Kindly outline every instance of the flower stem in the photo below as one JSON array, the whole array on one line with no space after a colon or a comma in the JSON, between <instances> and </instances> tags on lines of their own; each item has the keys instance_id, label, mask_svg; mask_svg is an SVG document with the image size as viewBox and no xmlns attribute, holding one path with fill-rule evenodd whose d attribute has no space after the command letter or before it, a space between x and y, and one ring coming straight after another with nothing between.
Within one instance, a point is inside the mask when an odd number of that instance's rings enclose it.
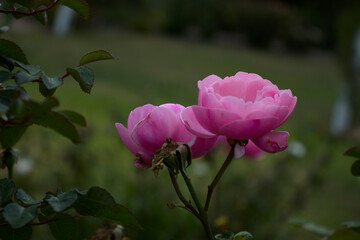
<instances>
[{"instance_id":1,"label":"flower stem","mask_svg":"<svg viewBox=\"0 0 360 240\"><path fill-rule=\"evenodd\" d=\"M181 169L180 170L181 174L184 179L188 189L192 197L199 212L200 216L199 220L200 220L207 235L207 238L210 240L215 240L209 223L208 220L207 212L204 209L198 198L196 193L193 187L190 179L185 172Z\"/></svg>"},{"instance_id":2,"label":"flower stem","mask_svg":"<svg viewBox=\"0 0 360 240\"><path fill-rule=\"evenodd\" d=\"M217 174L211 183L208 187L208 191L207 195L206 200L204 211L206 212L208 211L212 195L213 192L217 184L227 168L231 162L234 156L234 154L235 144L231 146L231 149L225 161L219 170Z\"/></svg>"}]
</instances>

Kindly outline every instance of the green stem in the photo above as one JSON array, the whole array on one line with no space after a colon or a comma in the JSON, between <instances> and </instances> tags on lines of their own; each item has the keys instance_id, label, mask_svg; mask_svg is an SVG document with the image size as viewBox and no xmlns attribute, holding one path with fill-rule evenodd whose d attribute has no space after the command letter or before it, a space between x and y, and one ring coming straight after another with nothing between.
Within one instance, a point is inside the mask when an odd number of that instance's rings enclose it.
<instances>
[{"instance_id":1,"label":"green stem","mask_svg":"<svg viewBox=\"0 0 360 240\"><path fill-rule=\"evenodd\" d=\"M213 192L217 184L227 168L231 162L234 156L234 154L235 144L231 146L231 149L225 161L219 170L217 174L214 179L208 187L208 191L205 206L204 211L207 212L209 208L210 203Z\"/></svg>"},{"instance_id":2,"label":"green stem","mask_svg":"<svg viewBox=\"0 0 360 240\"><path fill-rule=\"evenodd\" d=\"M184 179L188 189L192 197L199 212L200 216L200 220L207 235L207 238L210 240L215 240L209 223L207 213L204 209L198 198L196 193L193 187L190 179L185 172L181 169L180 170L181 174Z\"/></svg>"}]
</instances>

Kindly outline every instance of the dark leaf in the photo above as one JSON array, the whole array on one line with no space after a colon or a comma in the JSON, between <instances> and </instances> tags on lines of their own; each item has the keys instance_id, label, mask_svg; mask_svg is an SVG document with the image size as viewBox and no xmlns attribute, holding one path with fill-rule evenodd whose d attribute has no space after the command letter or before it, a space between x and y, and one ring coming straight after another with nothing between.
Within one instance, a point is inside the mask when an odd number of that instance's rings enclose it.
<instances>
[{"instance_id":1,"label":"dark leaf","mask_svg":"<svg viewBox=\"0 0 360 240\"><path fill-rule=\"evenodd\" d=\"M59 102L56 98L52 97L49 97L45 99L41 104L41 110L45 112L46 112L54 108L55 107L59 106L60 103Z\"/></svg>"},{"instance_id":2,"label":"dark leaf","mask_svg":"<svg viewBox=\"0 0 360 240\"><path fill-rule=\"evenodd\" d=\"M90 9L87 2L84 0L60 0L59 3L60 4L64 5L72 9L76 12L82 17L85 19L87 19L89 15L90 11Z\"/></svg>"},{"instance_id":3,"label":"dark leaf","mask_svg":"<svg viewBox=\"0 0 360 240\"><path fill-rule=\"evenodd\" d=\"M3 240L30 240L32 234L32 230L31 226L26 226L18 229L14 229L9 226L4 226L0 227L0 238Z\"/></svg>"},{"instance_id":4,"label":"dark leaf","mask_svg":"<svg viewBox=\"0 0 360 240\"><path fill-rule=\"evenodd\" d=\"M351 173L355 176L360 176L360 159L358 160L352 164L351 169Z\"/></svg>"},{"instance_id":5,"label":"dark leaf","mask_svg":"<svg viewBox=\"0 0 360 240\"><path fill-rule=\"evenodd\" d=\"M0 39L0 56L1 56L9 58L25 63L25 64L29 64L29 63L24 53L20 47L14 43L8 40L4 39Z\"/></svg>"},{"instance_id":6,"label":"dark leaf","mask_svg":"<svg viewBox=\"0 0 360 240\"><path fill-rule=\"evenodd\" d=\"M10 106L9 111L8 109L7 115L8 119L16 119L20 120L24 123L25 123L25 119L26 117L29 113L28 109L26 109L26 106L23 100L19 98L18 98L14 100Z\"/></svg>"},{"instance_id":7,"label":"dark leaf","mask_svg":"<svg viewBox=\"0 0 360 240\"><path fill-rule=\"evenodd\" d=\"M78 236L78 223L77 219L71 218L71 215L64 213L56 213L52 219L63 219L49 222L49 226L52 234L56 240L73 239L78 239L77 234Z\"/></svg>"},{"instance_id":8,"label":"dark leaf","mask_svg":"<svg viewBox=\"0 0 360 240\"><path fill-rule=\"evenodd\" d=\"M25 132L27 128L28 127L11 127L7 128L2 128L0 132L0 141L3 148L6 149L11 147L15 145L20 139Z\"/></svg>"},{"instance_id":9,"label":"dark leaf","mask_svg":"<svg viewBox=\"0 0 360 240\"><path fill-rule=\"evenodd\" d=\"M15 189L15 185L13 181L7 178L3 178L5 179L0 179L0 205L2 205L5 203L6 203L11 200L12 195Z\"/></svg>"},{"instance_id":10,"label":"dark leaf","mask_svg":"<svg viewBox=\"0 0 360 240\"><path fill-rule=\"evenodd\" d=\"M125 207L116 203L111 194L104 189L97 187L92 187L85 196L78 195L78 200L75 205L76 211L80 214L104 219L121 224L130 235L141 229L141 227L136 219L130 211Z\"/></svg>"},{"instance_id":11,"label":"dark leaf","mask_svg":"<svg viewBox=\"0 0 360 240\"><path fill-rule=\"evenodd\" d=\"M80 65L84 65L89 63L97 61L106 60L115 59L110 53L104 50L98 50L96 51L95 51L88 53L82 57L80 61Z\"/></svg>"},{"instance_id":12,"label":"dark leaf","mask_svg":"<svg viewBox=\"0 0 360 240\"><path fill-rule=\"evenodd\" d=\"M349 149L344 152L344 155L353 157L360 158L360 147L353 147Z\"/></svg>"},{"instance_id":13,"label":"dark leaf","mask_svg":"<svg viewBox=\"0 0 360 240\"><path fill-rule=\"evenodd\" d=\"M0 95L0 113L6 113L9 109L11 104L11 100L5 97L1 97Z\"/></svg>"},{"instance_id":14,"label":"dark leaf","mask_svg":"<svg viewBox=\"0 0 360 240\"><path fill-rule=\"evenodd\" d=\"M45 201L52 207L55 212L60 212L70 207L74 204L78 197L77 192L74 190L69 190L71 191L61 193L56 196L51 194L49 194L46 196Z\"/></svg>"},{"instance_id":15,"label":"dark leaf","mask_svg":"<svg viewBox=\"0 0 360 240\"><path fill-rule=\"evenodd\" d=\"M13 75L9 72L5 71L0 71L0 84L3 83L8 80L12 78Z\"/></svg>"},{"instance_id":16,"label":"dark leaf","mask_svg":"<svg viewBox=\"0 0 360 240\"><path fill-rule=\"evenodd\" d=\"M27 65L19 63L15 63L16 65L17 66L25 70L31 75L36 75L40 73L41 69L42 68L38 65Z\"/></svg>"},{"instance_id":17,"label":"dark leaf","mask_svg":"<svg viewBox=\"0 0 360 240\"><path fill-rule=\"evenodd\" d=\"M34 15L35 19L39 21L42 25L47 25L48 21L47 12L41 12L39 13L38 13Z\"/></svg>"},{"instance_id":18,"label":"dark leaf","mask_svg":"<svg viewBox=\"0 0 360 240\"><path fill-rule=\"evenodd\" d=\"M231 232L225 232L227 233L219 234L215 235L215 239L220 240L232 240L234 236L235 235Z\"/></svg>"},{"instance_id":19,"label":"dark leaf","mask_svg":"<svg viewBox=\"0 0 360 240\"><path fill-rule=\"evenodd\" d=\"M53 95L55 93L56 89L56 88L50 90L48 89L47 88L44 84L43 82L39 82L39 90L41 94L45 97L49 97Z\"/></svg>"},{"instance_id":20,"label":"dark leaf","mask_svg":"<svg viewBox=\"0 0 360 240\"><path fill-rule=\"evenodd\" d=\"M59 113L65 115L68 119L74 123L85 127L86 125L86 121L84 117L80 114L76 112L70 111L59 111Z\"/></svg>"},{"instance_id":21,"label":"dark leaf","mask_svg":"<svg viewBox=\"0 0 360 240\"><path fill-rule=\"evenodd\" d=\"M8 149L6 149L3 153L3 157L2 161L4 165L8 168L9 178L12 178L12 172L14 164L15 164L19 157L19 155L18 151L14 150L10 148Z\"/></svg>"},{"instance_id":22,"label":"dark leaf","mask_svg":"<svg viewBox=\"0 0 360 240\"><path fill-rule=\"evenodd\" d=\"M0 97L5 97L11 99L17 98L21 96L22 92L21 88L9 85L4 88L5 89L0 89Z\"/></svg>"},{"instance_id":23,"label":"dark leaf","mask_svg":"<svg viewBox=\"0 0 360 240\"><path fill-rule=\"evenodd\" d=\"M360 238L360 233L350 228L351 229L344 229L338 230L328 237L327 240L359 240Z\"/></svg>"},{"instance_id":24,"label":"dark leaf","mask_svg":"<svg viewBox=\"0 0 360 240\"><path fill-rule=\"evenodd\" d=\"M32 206L25 208L15 203L9 203L4 209L3 215L6 221L15 229L20 228L24 226L28 223L32 221L37 215L37 208L36 206Z\"/></svg>"},{"instance_id":25,"label":"dark leaf","mask_svg":"<svg viewBox=\"0 0 360 240\"><path fill-rule=\"evenodd\" d=\"M63 79L61 77L57 77L53 78L49 77L44 73L41 74L41 79L47 89L52 90L50 89L54 89L62 85L63 83Z\"/></svg>"},{"instance_id":26,"label":"dark leaf","mask_svg":"<svg viewBox=\"0 0 360 240\"><path fill-rule=\"evenodd\" d=\"M15 2L26 7L31 8L33 7L35 3L34 0L14 0L14 2Z\"/></svg>"},{"instance_id":27,"label":"dark leaf","mask_svg":"<svg viewBox=\"0 0 360 240\"><path fill-rule=\"evenodd\" d=\"M1 66L9 70L10 71L12 71L14 68L14 64L13 60L10 59L6 57L2 56L0 56L0 66Z\"/></svg>"},{"instance_id":28,"label":"dark leaf","mask_svg":"<svg viewBox=\"0 0 360 240\"><path fill-rule=\"evenodd\" d=\"M21 188L17 190L15 194L15 200L18 201L19 201L26 205L33 205L41 203L41 201L35 200L22 189Z\"/></svg>"},{"instance_id":29,"label":"dark leaf","mask_svg":"<svg viewBox=\"0 0 360 240\"><path fill-rule=\"evenodd\" d=\"M61 114L56 112L51 111L43 114L37 114L33 116L33 121L36 123L41 125L45 127L48 127L54 130L64 136L68 138L75 143L79 143L80 141L80 137L75 127L71 121L68 118Z\"/></svg>"},{"instance_id":30,"label":"dark leaf","mask_svg":"<svg viewBox=\"0 0 360 240\"><path fill-rule=\"evenodd\" d=\"M248 233L250 232L243 231L241 232L240 232L236 234L235 235L233 239L236 240L252 240L254 239L252 235L253 234Z\"/></svg>"},{"instance_id":31,"label":"dark leaf","mask_svg":"<svg viewBox=\"0 0 360 240\"><path fill-rule=\"evenodd\" d=\"M81 67L73 68L67 68L67 72L78 82L82 90L87 93L90 93L93 85L94 83L94 75L92 71L88 68L84 66L79 66Z\"/></svg>"}]
</instances>

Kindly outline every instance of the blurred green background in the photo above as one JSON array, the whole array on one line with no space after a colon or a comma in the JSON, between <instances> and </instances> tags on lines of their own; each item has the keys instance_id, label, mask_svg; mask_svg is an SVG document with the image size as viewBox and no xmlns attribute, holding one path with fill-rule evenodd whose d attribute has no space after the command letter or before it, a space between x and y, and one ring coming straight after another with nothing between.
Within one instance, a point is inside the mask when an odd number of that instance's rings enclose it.
<instances>
[{"instance_id":1,"label":"blurred green background","mask_svg":"<svg viewBox=\"0 0 360 240\"><path fill-rule=\"evenodd\" d=\"M49 130L34 126L29 129L17 145L21 155L14 178L18 186L41 198L46 191L55 191L59 186L65 190L75 187L86 189L94 185L106 187L118 201L131 209L145 229L135 239L202 239L204 235L200 224L186 211L166 208L166 202L178 201L165 170L156 179L151 170L136 169L133 164L133 156L122 143L115 128L115 122L126 123L128 115L133 108L149 103L156 105L171 102L189 106L197 103L197 81L213 73L221 77L234 75L238 71L254 72L278 85L280 89L290 89L299 100L292 117L280 128L291 133L288 151L273 155L267 153L262 161L235 160L216 191L210 212L211 223L217 232L224 230L251 232L256 239L272 240L299 239L319 239L314 235L293 227L288 221L290 217L300 217L333 228L339 228L341 222L360 219L360 200L359 181L349 173L353 161L342 155L343 150L360 143L355 127L341 136L333 137L329 133L332 110L341 84L347 80L346 68L343 64L349 52L346 47L349 43L339 31L352 32L337 27L344 13L353 6L349 0L338 6L331 1L321 1L317 4L307 1L225 1L153 1L89 1L92 12L89 22L78 20L75 29L67 36L55 37L50 28L43 28L29 19L12 22L12 30L2 36L16 42L22 47L31 63L41 65L44 71L53 76L62 75L67 67L76 66L81 56L90 51L101 49L110 51L119 60L94 63L91 67L95 73L95 84L91 95L83 94L74 80L66 79L63 87L54 94L62 102L59 109L79 111L87 118L88 127L80 130L84 141L77 145ZM189 170L195 185L204 201L207 187L226 155L226 149L220 147L210 155L194 161ZM47 229L39 227L33 239L51 239ZM29 87L30 93L40 98L35 84ZM3 170L1 176L7 176Z\"/></svg>"}]
</instances>

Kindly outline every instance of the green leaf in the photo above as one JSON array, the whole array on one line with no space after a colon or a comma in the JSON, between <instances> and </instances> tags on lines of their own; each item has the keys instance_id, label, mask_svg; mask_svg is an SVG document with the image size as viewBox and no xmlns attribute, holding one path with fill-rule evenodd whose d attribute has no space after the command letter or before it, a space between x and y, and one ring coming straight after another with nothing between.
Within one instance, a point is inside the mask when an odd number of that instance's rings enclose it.
<instances>
[{"instance_id":1,"label":"green leaf","mask_svg":"<svg viewBox=\"0 0 360 240\"><path fill-rule=\"evenodd\" d=\"M11 104L11 100L7 98L3 97L0 96L0 113L6 113L9 109Z\"/></svg>"},{"instance_id":2,"label":"green leaf","mask_svg":"<svg viewBox=\"0 0 360 240\"><path fill-rule=\"evenodd\" d=\"M56 98L52 97L49 97L45 99L41 104L41 110L45 112L46 112L54 108L55 107L59 106L60 103L59 102Z\"/></svg>"},{"instance_id":3,"label":"green leaf","mask_svg":"<svg viewBox=\"0 0 360 240\"><path fill-rule=\"evenodd\" d=\"M69 73L79 84L82 90L87 93L90 93L93 85L94 83L94 75L92 71L88 68L84 66L79 66L81 67L73 68L67 68L67 73Z\"/></svg>"},{"instance_id":4,"label":"green leaf","mask_svg":"<svg viewBox=\"0 0 360 240\"><path fill-rule=\"evenodd\" d=\"M0 205L2 205L5 203L6 203L11 200L12 195L15 189L15 185L13 181L11 179L5 178L4 179L0 179Z\"/></svg>"},{"instance_id":5,"label":"green leaf","mask_svg":"<svg viewBox=\"0 0 360 240\"><path fill-rule=\"evenodd\" d=\"M18 229L14 229L9 226L4 226L0 227L0 238L3 240L30 240L32 234L32 230L31 226L26 226Z\"/></svg>"},{"instance_id":6,"label":"green leaf","mask_svg":"<svg viewBox=\"0 0 360 240\"><path fill-rule=\"evenodd\" d=\"M5 149L9 148L13 146L18 142L25 132L27 128L28 127L11 127L7 128L2 128L0 132L0 142L3 148Z\"/></svg>"},{"instance_id":7,"label":"green leaf","mask_svg":"<svg viewBox=\"0 0 360 240\"><path fill-rule=\"evenodd\" d=\"M358 160L352 164L351 169L351 173L355 176L360 176L360 159Z\"/></svg>"},{"instance_id":8,"label":"green leaf","mask_svg":"<svg viewBox=\"0 0 360 240\"><path fill-rule=\"evenodd\" d=\"M41 74L41 79L43 82L46 88L50 90L53 89L54 89L62 85L63 83L63 79L61 77L57 77L53 78L49 77L44 73Z\"/></svg>"},{"instance_id":9,"label":"green leaf","mask_svg":"<svg viewBox=\"0 0 360 240\"><path fill-rule=\"evenodd\" d=\"M232 240L234 236L235 235L231 232L226 232L224 233L215 235L215 239L220 240Z\"/></svg>"},{"instance_id":10,"label":"green leaf","mask_svg":"<svg viewBox=\"0 0 360 240\"><path fill-rule=\"evenodd\" d=\"M45 201L52 207L55 212L60 212L70 207L74 204L78 197L77 192L74 190L69 190L71 191L61 193L56 196L51 194L49 194L46 196Z\"/></svg>"},{"instance_id":11,"label":"green leaf","mask_svg":"<svg viewBox=\"0 0 360 240\"><path fill-rule=\"evenodd\" d=\"M32 206L25 208L15 203L9 203L4 209L3 215L5 219L11 226L12 227L16 229L24 226L28 223L32 221L37 215L37 206Z\"/></svg>"},{"instance_id":12,"label":"green leaf","mask_svg":"<svg viewBox=\"0 0 360 240\"><path fill-rule=\"evenodd\" d=\"M353 147L349 149L344 152L344 155L353 157L360 158L360 147Z\"/></svg>"},{"instance_id":13,"label":"green leaf","mask_svg":"<svg viewBox=\"0 0 360 240\"><path fill-rule=\"evenodd\" d=\"M0 39L0 56L7 57L24 63L29 64L29 63L24 53L20 47L14 43L8 40L4 39Z\"/></svg>"},{"instance_id":14,"label":"green leaf","mask_svg":"<svg viewBox=\"0 0 360 240\"><path fill-rule=\"evenodd\" d=\"M12 78L13 75L9 72L5 71L0 71L0 84L3 83L8 80Z\"/></svg>"},{"instance_id":15,"label":"green leaf","mask_svg":"<svg viewBox=\"0 0 360 240\"><path fill-rule=\"evenodd\" d=\"M45 26L46 24L47 26L48 21L47 12L41 12L39 13L34 15L35 19L41 23L41 24Z\"/></svg>"},{"instance_id":16,"label":"green leaf","mask_svg":"<svg viewBox=\"0 0 360 240\"><path fill-rule=\"evenodd\" d=\"M104 50L98 50L96 51L95 51L88 53L82 57L80 61L80 65L84 65L89 63L97 61L106 60L115 59L110 53Z\"/></svg>"},{"instance_id":17,"label":"green leaf","mask_svg":"<svg viewBox=\"0 0 360 240\"><path fill-rule=\"evenodd\" d=\"M54 130L64 136L68 138L75 143L79 143L80 141L80 137L75 127L71 121L61 113L51 111L46 113L40 114L35 114L33 117L33 121L38 124L39 124L45 127L48 127Z\"/></svg>"},{"instance_id":18,"label":"green leaf","mask_svg":"<svg viewBox=\"0 0 360 240\"><path fill-rule=\"evenodd\" d=\"M15 194L15 200L18 201L19 201L26 205L33 205L41 203L41 201L35 200L22 189L21 188L17 190Z\"/></svg>"},{"instance_id":19,"label":"green leaf","mask_svg":"<svg viewBox=\"0 0 360 240\"><path fill-rule=\"evenodd\" d=\"M87 2L84 0L60 0L59 3L60 4L64 5L72 9L79 14L79 15L85 19L88 19L88 17L90 13L90 9Z\"/></svg>"},{"instance_id":20,"label":"green leaf","mask_svg":"<svg viewBox=\"0 0 360 240\"><path fill-rule=\"evenodd\" d=\"M12 71L14 68L14 62L10 59L6 57L0 56L0 66L1 66L9 70L10 71Z\"/></svg>"},{"instance_id":21,"label":"green leaf","mask_svg":"<svg viewBox=\"0 0 360 240\"><path fill-rule=\"evenodd\" d=\"M74 123L84 127L86 127L86 119L80 114L76 112L72 111L59 111L59 113L65 115L68 119Z\"/></svg>"},{"instance_id":22,"label":"green leaf","mask_svg":"<svg viewBox=\"0 0 360 240\"><path fill-rule=\"evenodd\" d=\"M236 240L252 240L254 239L252 235L253 234L248 233L250 232L243 231L241 232L240 232L236 234L235 235L233 239Z\"/></svg>"},{"instance_id":23,"label":"green leaf","mask_svg":"<svg viewBox=\"0 0 360 240\"><path fill-rule=\"evenodd\" d=\"M141 229L141 227L136 219L130 211L125 207L121 205L116 203L111 194L104 189L97 187L92 187L85 196L78 195L78 200L74 206L76 210L79 214L100 218L121 224L130 235Z\"/></svg>"},{"instance_id":24,"label":"green leaf","mask_svg":"<svg viewBox=\"0 0 360 240\"><path fill-rule=\"evenodd\" d=\"M36 75L40 73L41 69L42 68L38 65L27 65L19 63L15 63L16 65L17 66L25 70L31 75Z\"/></svg>"},{"instance_id":25,"label":"green leaf","mask_svg":"<svg viewBox=\"0 0 360 240\"><path fill-rule=\"evenodd\" d=\"M43 82L39 82L39 90L41 94L45 97L49 97L53 95L55 93L56 89L56 88L50 90L48 89L47 88Z\"/></svg>"},{"instance_id":26,"label":"green leaf","mask_svg":"<svg viewBox=\"0 0 360 240\"><path fill-rule=\"evenodd\" d=\"M332 234L332 235L327 238L327 240L359 240L360 238L360 233L350 228L351 229L344 229L338 230Z\"/></svg>"},{"instance_id":27,"label":"green leaf","mask_svg":"<svg viewBox=\"0 0 360 240\"><path fill-rule=\"evenodd\" d=\"M78 222L76 219L72 218L71 219L71 215L64 213L57 213L50 219L64 219L62 220L58 220L49 222L49 226L52 234L56 240L71 239L78 239L77 234L78 236Z\"/></svg>"},{"instance_id":28,"label":"green leaf","mask_svg":"<svg viewBox=\"0 0 360 240\"><path fill-rule=\"evenodd\" d=\"M13 2L15 2L26 7L31 8L33 7L35 3L34 0L16 0Z\"/></svg>"},{"instance_id":29,"label":"green leaf","mask_svg":"<svg viewBox=\"0 0 360 240\"><path fill-rule=\"evenodd\" d=\"M8 149L6 149L3 153L3 157L2 161L4 165L8 168L8 172L9 178L12 178L12 173L13 167L16 162L18 159L19 155L18 151L14 150L10 148Z\"/></svg>"}]
</instances>

